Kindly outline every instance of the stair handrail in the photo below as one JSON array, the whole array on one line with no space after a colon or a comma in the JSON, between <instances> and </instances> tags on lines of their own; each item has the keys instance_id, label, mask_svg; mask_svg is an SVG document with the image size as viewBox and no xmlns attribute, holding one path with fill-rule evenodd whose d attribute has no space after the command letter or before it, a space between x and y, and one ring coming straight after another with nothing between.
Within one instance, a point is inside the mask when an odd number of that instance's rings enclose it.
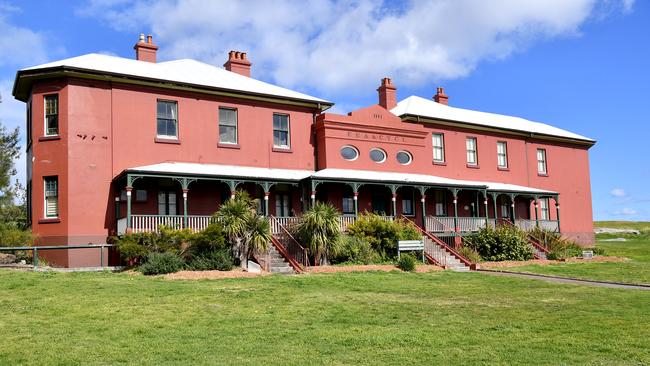
<instances>
[{"instance_id":1,"label":"stair handrail","mask_svg":"<svg viewBox=\"0 0 650 366\"><path fill-rule=\"evenodd\" d=\"M414 222L408 218L404 217L407 221L414 225L418 231L425 235L432 240L437 244L441 246L447 251L454 256L460 261L467 266L471 268L473 263L456 251L450 247L440 239L423 229L418 225Z\"/></svg>"},{"instance_id":2,"label":"stair handrail","mask_svg":"<svg viewBox=\"0 0 650 366\"><path fill-rule=\"evenodd\" d=\"M538 239L533 236L532 234L528 233L527 236L529 243L534 247L544 253L547 254L550 252L549 249L542 245L541 244L538 240Z\"/></svg>"},{"instance_id":3,"label":"stair handrail","mask_svg":"<svg viewBox=\"0 0 650 366\"><path fill-rule=\"evenodd\" d=\"M290 263L296 270L300 272L304 272L304 267L309 266L307 251L290 233L283 225L279 223L276 217L271 215L270 218L281 229L282 233L288 237L290 241L297 250L301 252L303 258L302 263L298 261L295 257L289 254L288 250L284 246L277 238L273 237L277 243L274 243L277 249L279 243L280 248L278 249L281 253Z\"/></svg>"}]
</instances>

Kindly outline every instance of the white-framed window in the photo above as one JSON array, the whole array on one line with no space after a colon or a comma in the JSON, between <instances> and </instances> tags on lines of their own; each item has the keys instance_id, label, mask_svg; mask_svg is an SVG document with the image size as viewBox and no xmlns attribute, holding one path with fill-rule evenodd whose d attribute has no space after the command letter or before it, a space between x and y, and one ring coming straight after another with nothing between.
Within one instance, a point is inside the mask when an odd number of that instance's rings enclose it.
<instances>
[{"instance_id":1,"label":"white-framed window","mask_svg":"<svg viewBox=\"0 0 650 366\"><path fill-rule=\"evenodd\" d=\"M372 148L369 153L370 159L374 162L379 163L383 163L386 159L386 152L383 150L379 148Z\"/></svg>"},{"instance_id":2,"label":"white-framed window","mask_svg":"<svg viewBox=\"0 0 650 366\"><path fill-rule=\"evenodd\" d=\"M445 161L444 138L444 134L440 133L435 133L432 135L433 153L433 161L439 163L444 163Z\"/></svg>"},{"instance_id":3,"label":"white-framed window","mask_svg":"<svg viewBox=\"0 0 650 366\"><path fill-rule=\"evenodd\" d=\"M434 192L435 211L435 215L438 216L447 216L447 210L446 193L447 192L438 190Z\"/></svg>"},{"instance_id":4,"label":"white-framed window","mask_svg":"<svg viewBox=\"0 0 650 366\"><path fill-rule=\"evenodd\" d=\"M274 147L285 148L290 148L290 123L288 115L282 114L274 113L273 118L273 129Z\"/></svg>"},{"instance_id":5,"label":"white-framed window","mask_svg":"<svg viewBox=\"0 0 650 366\"><path fill-rule=\"evenodd\" d=\"M238 144L238 128L237 109L220 107L219 110L219 142L227 144Z\"/></svg>"},{"instance_id":6,"label":"white-framed window","mask_svg":"<svg viewBox=\"0 0 650 366\"><path fill-rule=\"evenodd\" d=\"M500 168L504 168L504 169L508 167L507 148L507 143L504 141L498 141L497 144L497 159L498 167Z\"/></svg>"},{"instance_id":7,"label":"white-framed window","mask_svg":"<svg viewBox=\"0 0 650 366\"><path fill-rule=\"evenodd\" d=\"M59 135L59 121L58 94L54 94L50 95L44 95L44 114L45 118L44 123L44 131L46 136L54 136Z\"/></svg>"},{"instance_id":8,"label":"white-framed window","mask_svg":"<svg viewBox=\"0 0 650 366\"><path fill-rule=\"evenodd\" d=\"M354 201L353 197L348 196L344 196L342 200L342 208L343 214L353 214L355 213L354 206Z\"/></svg>"},{"instance_id":9,"label":"white-framed window","mask_svg":"<svg viewBox=\"0 0 650 366\"><path fill-rule=\"evenodd\" d=\"M177 197L176 192L172 191L160 191L158 194L158 215L173 215L171 216L177 215Z\"/></svg>"},{"instance_id":10,"label":"white-framed window","mask_svg":"<svg viewBox=\"0 0 650 366\"><path fill-rule=\"evenodd\" d=\"M177 102L171 101L157 100L157 136L163 138L174 139L178 139L178 109Z\"/></svg>"},{"instance_id":11,"label":"white-framed window","mask_svg":"<svg viewBox=\"0 0 650 366\"><path fill-rule=\"evenodd\" d=\"M466 140L467 165L477 165L478 163L477 152L477 139L474 137L467 137Z\"/></svg>"},{"instance_id":12,"label":"white-framed window","mask_svg":"<svg viewBox=\"0 0 650 366\"><path fill-rule=\"evenodd\" d=\"M543 220L550 220L549 205L549 199L547 198L543 198L539 200L540 210L540 219Z\"/></svg>"},{"instance_id":13,"label":"white-framed window","mask_svg":"<svg viewBox=\"0 0 650 366\"><path fill-rule=\"evenodd\" d=\"M58 217L59 213L58 208L58 176L51 176L49 177L44 177L44 203L45 211L44 213L46 218L54 218Z\"/></svg>"},{"instance_id":14,"label":"white-framed window","mask_svg":"<svg viewBox=\"0 0 650 366\"><path fill-rule=\"evenodd\" d=\"M537 169L539 174L546 175L547 173L547 163L546 150L544 149L537 149Z\"/></svg>"}]
</instances>

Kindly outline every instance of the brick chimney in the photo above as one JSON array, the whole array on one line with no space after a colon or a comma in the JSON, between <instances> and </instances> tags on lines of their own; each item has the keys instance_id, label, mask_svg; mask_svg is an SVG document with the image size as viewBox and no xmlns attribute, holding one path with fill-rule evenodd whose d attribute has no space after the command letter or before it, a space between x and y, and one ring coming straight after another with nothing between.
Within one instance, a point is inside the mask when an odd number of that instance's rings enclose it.
<instances>
[{"instance_id":1,"label":"brick chimney","mask_svg":"<svg viewBox=\"0 0 650 366\"><path fill-rule=\"evenodd\" d=\"M250 77L251 71L251 62L247 58L245 52L234 51L230 51L228 61L223 65L226 70L237 73L246 77Z\"/></svg>"},{"instance_id":2,"label":"brick chimney","mask_svg":"<svg viewBox=\"0 0 650 366\"><path fill-rule=\"evenodd\" d=\"M386 77L381 80L381 86L377 89L379 96L379 105L388 110L392 109L397 106L396 95L396 87L392 84L391 79Z\"/></svg>"},{"instance_id":3,"label":"brick chimney","mask_svg":"<svg viewBox=\"0 0 650 366\"><path fill-rule=\"evenodd\" d=\"M444 91L443 87L437 87L437 89L436 93L433 98L435 102L446 105L448 105L448 97L444 92Z\"/></svg>"},{"instance_id":4,"label":"brick chimney","mask_svg":"<svg viewBox=\"0 0 650 366\"><path fill-rule=\"evenodd\" d=\"M139 40L134 46L136 53L136 59L140 61L144 61L154 63L156 63L156 55L158 48L152 41L152 35L148 35L145 42L145 34L140 34Z\"/></svg>"}]
</instances>

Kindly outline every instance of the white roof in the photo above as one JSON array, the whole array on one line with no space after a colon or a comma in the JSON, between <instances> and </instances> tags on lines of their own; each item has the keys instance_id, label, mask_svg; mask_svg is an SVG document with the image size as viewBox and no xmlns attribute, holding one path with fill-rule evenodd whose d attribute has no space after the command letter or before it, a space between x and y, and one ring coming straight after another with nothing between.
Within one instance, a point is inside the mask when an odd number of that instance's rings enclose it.
<instances>
[{"instance_id":1,"label":"white roof","mask_svg":"<svg viewBox=\"0 0 650 366\"><path fill-rule=\"evenodd\" d=\"M172 162L165 162L158 164L129 168L128 172L154 173L174 175L191 175L221 177L236 177L241 178L298 181L308 178L340 180L349 180L373 182L386 182L419 184L443 186L462 186L482 188L492 191L506 191L554 194L556 192L523 186L494 182L459 180L429 175L345 169L336 169L330 168L317 171L288 169L283 169L196 163Z\"/></svg>"},{"instance_id":2,"label":"white roof","mask_svg":"<svg viewBox=\"0 0 650 366\"><path fill-rule=\"evenodd\" d=\"M93 53L57 61L20 70L24 71L63 66L102 72L134 76L209 87L226 89L309 101L331 104L331 102L254 79L215 66L190 59L183 59L171 61L154 63L107 55Z\"/></svg>"},{"instance_id":3,"label":"white roof","mask_svg":"<svg viewBox=\"0 0 650 366\"><path fill-rule=\"evenodd\" d=\"M280 169L271 168L253 167L212 164L171 162L162 163L131 168L126 171L135 171L149 173L180 174L209 176L226 177L233 177L257 179L272 179L292 181L298 181L307 178L315 172L308 170Z\"/></svg>"},{"instance_id":4,"label":"white roof","mask_svg":"<svg viewBox=\"0 0 650 366\"><path fill-rule=\"evenodd\" d=\"M442 185L480 187L486 187L487 190L494 191L502 191L525 192L545 194L555 194L555 192L541 189L511 184L495 182L460 180L429 175L389 172L370 171L364 170L338 169L328 168L316 172L310 177L325 179L335 179L339 180L346 179L375 182L398 182L418 184Z\"/></svg>"},{"instance_id":5,"label":"white roof","mask_svg":"<svg viewBox=\"0 0 650 366\"><path fill-rule=\"evenodd\" d=\"M528 120L522 118L498 114L477 111L453 107L439 103L432 100L416 96L411 96L398 103L396 107L391 110L394 115L401 116L407 114L425 117L455 121L477 125L505 129L515 130L530 133L548 135L595 142L593 139L542 123Z\"/></svg>"}]
</instances>

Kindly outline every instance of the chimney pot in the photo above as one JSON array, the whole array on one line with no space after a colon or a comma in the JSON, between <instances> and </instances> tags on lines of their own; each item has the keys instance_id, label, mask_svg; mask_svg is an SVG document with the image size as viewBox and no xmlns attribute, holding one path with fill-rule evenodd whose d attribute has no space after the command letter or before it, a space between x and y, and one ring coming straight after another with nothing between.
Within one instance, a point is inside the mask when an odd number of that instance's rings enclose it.
<instances>
[{"instance_id":1,"label":"chimney pot","mask_svg":"<svg viewBox=\"0 0 650 366\"><path fill-rule=\"evenodd\" d=\"M388 110L392 109L397 106L396 95L396 87L392 83L391 78L386 77L381 80L381 86L377 89L379 96L379 105Z\"/></svg>"},{"instance_id":2,"label":"chimney pot","mask_svg":"<svg viewBox=\"0 0 650 366\"><path fill-rule=\"evenodd\" d=\"M436 91L436 95L433 96L434 101L441 104L448 105L448 101L449 97L445 94L444 89L443 87L437 87Z\"/></svg>"},{"instance_id":3,"label":"chimney pot","mask_svg":"<svg viewBox=\"0 0 650 366\"><path fill-rule=\"evenodd\" d=\"M142 32L139 37L139 41L134 45L134 49L136 52L136 60L156 63L156 55L158 48L157 46L153 44L152 35L147 35L145 43L145 36Z\"/></svg>"},{"instance_id":4,"label":"chimney pot","mask_svg":"<svg viewBox=\"0 0 650 366\"><path fill-rule=\"evenodd\" d=\"M226 70L237 73L244 76L250 77L251 62L248 60L245 52L235 51L233 50L228 53L229 57L224 66Z\"/></svg>"}]
</instances>

